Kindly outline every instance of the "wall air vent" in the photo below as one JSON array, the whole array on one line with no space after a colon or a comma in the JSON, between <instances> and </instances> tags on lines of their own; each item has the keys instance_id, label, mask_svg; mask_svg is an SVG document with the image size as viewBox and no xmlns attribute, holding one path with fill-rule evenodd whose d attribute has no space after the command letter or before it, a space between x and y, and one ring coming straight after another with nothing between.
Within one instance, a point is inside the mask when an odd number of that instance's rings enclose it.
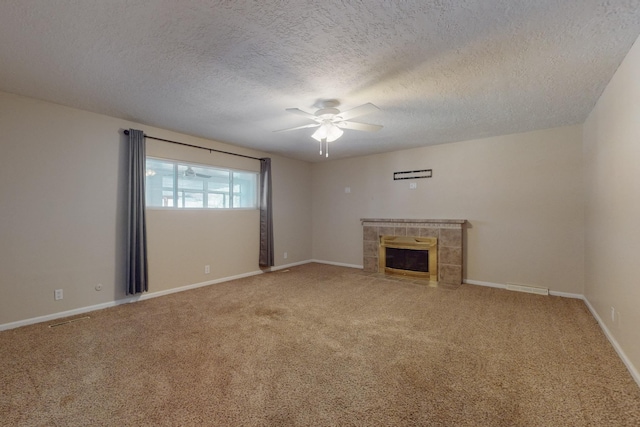
<instances>
[{"instance_id":1,"label":"wall air vent","mask_svg":"<svg viewBox=\"0 0 640 427\"><path fill-rule=\"evenodd\" d=\"M530 293L541 295L549 295L549 291L548 288L535 287L531 286L515 284L511 283L506 283L506 289L508 290L521 292Z\"/></svg>"},{"instance_id":2,"label":"wall air vent","mask_svg":"<svg viewBox=\"0 0 640 427\"><path fill-rule=\"evenodd\" d=\"M393 177L394 180L421 179L422 178L432 178L432 169L426 169L424 170L406 171L398 172L394 172Z\"/></svg>"},{"instance_id":3,"label":"wall air vent","mask_svg":"<svg viewBox=\"0 0 640 427\"><path fill-rule=\"evenodd\" d=\"M81 317L64 321L57 323L49 325L49 328L52 328L61 326L65 325L84 320L86 320L90 319L90 316L83 316L85 317Z\"/></svg>"}]
</instances>

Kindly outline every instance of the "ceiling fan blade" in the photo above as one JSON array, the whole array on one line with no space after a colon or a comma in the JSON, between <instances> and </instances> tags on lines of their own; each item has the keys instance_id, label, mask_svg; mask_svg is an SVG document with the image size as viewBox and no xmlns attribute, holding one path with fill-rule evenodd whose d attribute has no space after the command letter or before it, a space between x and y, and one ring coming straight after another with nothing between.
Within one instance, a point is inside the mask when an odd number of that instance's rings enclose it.
<instances>
[{"instance_id":1,"label":"ceiling fan blade","mask_svg":"<svg viewBox=\"0 0 640 427\"><path fill-rule=\"evenodd\" d=\"M382 125L378 125L362 123L346 121L338 122L335 123L337 127L345 129L356 130L363 131L374 132L378 131L384 127Z\"/></svg>"},{"instance_id":2,"label":"ceiling fan blade","mask_svg":"<svg viewBox=\"0 0 640 427\"><path fill-rule=\"evenodd\" d=\"M339 115L343 120L347 120L364 115L373 113L380 110L373 103L367 103L351 109L340 113Z\"/></svg>"},{"instance_id":3,"label":"ceiling fan blade","mask_svg":"<svg viewBox=\"0 0 640 427\"><path fill-rule=\"evenodd\" d=\"M318 122L319 118L313 114L309 113L306 112L297 108L287 108L286 111L297 115L300 115L307 118Z\"/></svg>"},{"instance_id":4,"label":"ceiling fan blade","mask_svg":"<svg viewBox=\"0 0 640 427\"><path fill-rule=\"evenodd\" d=\"M275 132L283 132L295 130L308 128L319 127L320 125L320 123L312 123L314 124L309 124L296 127L278 130L272 131Z\"/></svg>"}]
</instances>

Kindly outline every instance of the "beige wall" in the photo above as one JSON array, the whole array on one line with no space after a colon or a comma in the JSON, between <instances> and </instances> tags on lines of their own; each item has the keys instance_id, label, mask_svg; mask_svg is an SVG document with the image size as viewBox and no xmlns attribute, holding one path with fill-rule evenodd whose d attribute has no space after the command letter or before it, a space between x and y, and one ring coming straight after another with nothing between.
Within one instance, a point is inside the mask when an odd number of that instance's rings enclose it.
<instances>
[{"instance_id":1,"label":"beige wall","mask_svg":"<svg viewBox=\"0 0 640 427\"><path fill-rule=\"evenodd\" d=\"M311 257L312 242L311 233L312 228L311 205L311 169L308 163L297 161L282 157L273 157L272 161L274 206L273 205L274 225L274 233L277 237L274 241L275 260L276 266L280 266L308 261ZM285 251L289 257L284 258Z\"/></svg>"},{"instance_id":2,"label":"beige wall","mask_svg":"<svg viewBox=\"0 0 640 427\"><path fill-rule=\"evenodd\" d=\"M22 320L115 301L124 298L124 269L126 146L121 130L130 127L141 129L154 136L256 156L261 153L53 104L0 92L0 237L0 325ZM150 291L154 292L258 271L258 211L176 211L148 210ZM275 245L281 251L291 248L287 262L277 257L278 265L309 259L311 255L310 236L310 200L309 195L310 169L307 163L271 156L273 160ZM148 140L148 154L246 170L259 170L259 162ZM64 289L63 301L53 301L54 289ZM204 274L205 264L211 265L211 274ZM104 286L101 292L93 289L98 282Z\"/></svg>"},{"instance_id":3,"label":"beige wall","mask_svg":"<svg viewBox=\"0 0 640 427\"><path fill-rule=\"evenodd\" d=\"M636 369L640 368L640 287L637 283L640 279L640 155L640 55L640 42L639 38L619 68L588 118L584 126L584 147L586 202L586 231L585 254L586 276L585 295ZM612 306L618 315L612 321L611 312Z\"/></svg>"},{"instance_id":4,"label":"beige wall","mask_svg":"<svg viewBox=\"0 0 640 427\"><path fill-rule=\"evenodd\" d=\"M466 231L464 279L498 284L515 283L546 287L554 291L583 294L583 201L581 153L581 126L559 128L414 149L364 157L312 164L313 210L313 258L347 264L362 265L362 233L360 217L381 218L468 219L470 226ZM433 168L433 177L429 179L393 181L393 172ZM417 189L409 190L409 182L417 183ZM345 193L345 187L350 187L351 193Z\"/></svg>"}]
</instances>

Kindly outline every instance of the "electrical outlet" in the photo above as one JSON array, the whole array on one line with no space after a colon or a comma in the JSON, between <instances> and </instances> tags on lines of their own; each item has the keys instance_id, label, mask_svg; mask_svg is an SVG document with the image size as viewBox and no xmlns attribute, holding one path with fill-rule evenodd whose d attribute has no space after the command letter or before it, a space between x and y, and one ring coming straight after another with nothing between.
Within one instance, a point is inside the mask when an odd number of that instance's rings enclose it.
<instances>
[{"instance_id":1,"label":"electrical outlet","mask_svg":"<svg viewBox=\"0 0 640 427\"><path fill-rule=\"evenodd\" d=\"M412 190L417 188L417 183L413 182L411 183L409 183L409 189L413 189Z\"/></svg>"},{"instance_id":2,"label":"electrical outlet","mask_svg":"<svg viewBox=\"0 0 640 427\"><path fill-rule=\"evenodd\" d=\"M284 252L284 259L287 259L288 257L288 253L286 252Z\"/></svg>"},{"instance_id":3,"label":"electrical outlet","mask_svg":"<svg viewBox=\"0 0 640 427\"><path fill-rule=\"evenodd\" d=\"M103 286L103 285L99 283L99 284L96 285L95 288L96 291L101 291Z\"/></svg>"},{"instance_id":4,"label":"electrical outlet","mask_svg":"<svg viewBox=\"0 0 640 427\"><path fill-rule=\"evenodd\" d=\"M63 291L62 289L58 289L54 291L54 298L57 302L57 300L62 300L63 298Z\"/></svg>"},{"instance_id":5,"label":"electrical outlet","mask_svg":"<svg viewBox=\"0 0 640 427\"><path fill-rule=\"evenodd\" d=\"M204 269L205 274L210 274L210 265L205 265L205 269Z\"/></svg>"},{"instance_id":6,"label":"electrical outlet","mask_svg":"<svg viewBox=\"0 0 640 427\"><path fill-rule=\"evenodd\" d=\"M351 188L349 187L345 187L344 192L347 193L351 193Z\"/></svg>"}]
</instances>

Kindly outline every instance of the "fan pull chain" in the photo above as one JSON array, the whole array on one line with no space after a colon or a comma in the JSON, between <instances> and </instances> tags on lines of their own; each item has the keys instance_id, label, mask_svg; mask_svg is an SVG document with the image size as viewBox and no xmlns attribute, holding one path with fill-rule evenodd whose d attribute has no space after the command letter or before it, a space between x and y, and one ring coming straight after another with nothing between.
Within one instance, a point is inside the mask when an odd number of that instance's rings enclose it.
<instances>
[{"instance_id":1,"label":"fan pull chain","mask_svg":"<svg viewBox=\"0 0 640 427\"><path fill-rule=\"evenodd\" d=\"M323 155L323 150L322 146L324 139L321 139L319 143L320 145L320 149L319 151L320 155Z\"/></svg>"},{"instance_id":2,"label":"fan pull chain","mask_svg":"<svg viewBox=\"0 0 640 427\"><path fill-rule=\"evenodd\" d=\"M328 158L329 156L329 150L328 146L329 148L328 142L325 142L325 157Z\"/></svg>"}]
</instances>

